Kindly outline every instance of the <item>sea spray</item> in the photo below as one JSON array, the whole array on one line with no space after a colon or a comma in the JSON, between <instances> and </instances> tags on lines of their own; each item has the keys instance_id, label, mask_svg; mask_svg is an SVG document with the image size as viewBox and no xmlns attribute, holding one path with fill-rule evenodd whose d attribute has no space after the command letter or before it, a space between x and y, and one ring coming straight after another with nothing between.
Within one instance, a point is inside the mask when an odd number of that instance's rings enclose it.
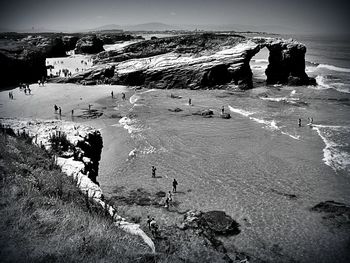
<instances>
[{"instance_id":1,"label":"sea spray","mask_svg":"<svg viewBox=\"0 0 350 263\"><path fill-rule=\"evenodd\" d=\"M272 130L279 131L283 134L288 136L292 138L292 139L299 140L300 138L301 137L297 135L293 135L287 132L282 131L280 127L277 124L275 120L270 120L272 121L257 118L255 117L254 117L249 116L255 114L254 112L250 112L242 109L233 108L233 107L229 105L228 108L229 106L230 111L234 112L249 118L250 119L258 123L263 124L264 124L266 128L268 128Z\"/></svg>"},{"instance_id":2,"label":"sea spray","mask_svg":"<svg viewBox=\"0 0 350 263\"><path fill-rule=\"evenodd\" d=\"M329 166L335 171L345 170L350 171L350 154L341 148L350 146L346 142L348 134L350 131L350 127L346 126L317 125L313 125L313 130L315 130L325 144L325 148L323 150L323 160L325 164Z\"/></svg>"}]
</instances>

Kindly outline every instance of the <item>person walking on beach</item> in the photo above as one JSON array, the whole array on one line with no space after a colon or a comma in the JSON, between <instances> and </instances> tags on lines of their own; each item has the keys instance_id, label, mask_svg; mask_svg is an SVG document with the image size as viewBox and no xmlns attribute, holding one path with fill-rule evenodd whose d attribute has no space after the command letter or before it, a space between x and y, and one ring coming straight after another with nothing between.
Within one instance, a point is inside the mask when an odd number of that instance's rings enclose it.
<instances>
[{"instance_id":1,"label":"person walking on beach","mask_svg":"<svg viewBox=\"0 0 350 263\"><path fill-rule=\"evenodd\" d=\"M71 114L73 117L74 113L74 109L72 109Z\"/></svg>"},{"instance_id":2,"label":"person walking on beach","mask_svg":"<svg viewBox=\"0 0 350 263\"><path fill-rule=\"evenodd\" d=\"M167 197L170 203L172 202L172 195L171 191L168 191Z\"/></svg>"},{"instance_id":3,"label":"person walking on beach","mask_svg":"<svg viewBox=\"0 0 350 263\"><path fill-rule=\"evenodd\" d=\"M224 114L225 108L224 110L224 106L222 106L221 110L221 114Z\"/></svg>"},{"instance_id":4,"label":"person walking on beach","mask_svg":"<svg viewBox=\"0 0 350 263\"><path fill-rule=\"evenodd\" d=\"M126 96L125 93L122 93L122 100L126 100Z\"/></svg>"},{"instance_id":5,"label":"person walking on beach","mask_svg":"<svg viewBox=\"0 0 350 263\"><path fill-rule=\"evenodd\" d=\"M112 100L114 98L114 94L112 90L111 94Z\"/></svg>"},{"instance_id":6,"label":"person walking on beach","mask_svg":"<svg viewBox=\"0 0 350 263\"><path fill-rule=\"evenodd\" d=\"M147 224L150 231L151 231L151 224L150 224L152 220L148 214L147 219Z\"/></svg>"},{"instance_id":7,"label":"person walking on beach","mask_svg":"<svg viewBox=\"0 0 350 263\"><path fill-rule=\"evenodd\" d=\"M174 179L172 184L173 186L172 192L173 191L175 194L176 190L178 183L176 180L177 179Z\"/></svg>"},{"instance_id":8,"label":"person walking on beach","mask_svg":"<svg viewBox=\"0 0 350 263\"><path fill-rule=\"evenodd\" d=\"M155 220L153 217L150 223L151 232L153 237L156 237L158 229L158 225L157 225Z\"/></svg>"},{"instance_id":9,"label":"person walking on beach","mask_svg":"<svg viewBox=\"0 0 350 263\"><path fill-rule=\"evenodd\" d=\"M59 114L61 117L61 107L59 107Z\"/></svg>"},{"instance_id":10,"label":"person walking on beach","mask_svg":"<svg viewBox=\"0 0 350 263\"><path fill-rule=\"evenodd\" d=\"M190 99L189 97L188 103L191 107L192 104L191 97Z\"/></svg>"},{"instance_id":11,"label":"person walking on beach","mask_svg":"<svg viewBox=\"0 0 350 263\"><path fill-rule=\"evenodd\" d=\"M298 126L301 127L301 118L299 118L298 121Z\"/></svg>"},{"instance_id":12,"label":"person walking on beach","mask_svg":"<svg viewBox=\"0 0 350 263\"><path fill-rule=\"evenodd\" d=\"M155 178L156 176L156 167L154 166L152 166L152 178Z\"/></svg>"},{"instance_id":13,"label":"person walking on beach","mask_svg":"<svg viewBox=\"0 0 350 263\"><path fill-rule=\"evenodd\" d=\"M167 197L165 201L165 209L166 207L168 211L169 210L170 202L169 203L169 198Z\"/></svg>"}]
</instances>

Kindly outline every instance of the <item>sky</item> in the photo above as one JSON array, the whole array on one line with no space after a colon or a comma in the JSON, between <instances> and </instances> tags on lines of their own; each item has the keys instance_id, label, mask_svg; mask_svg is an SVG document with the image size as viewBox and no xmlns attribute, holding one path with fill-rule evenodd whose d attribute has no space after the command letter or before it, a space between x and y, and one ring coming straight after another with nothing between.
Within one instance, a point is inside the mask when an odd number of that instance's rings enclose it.
<instances>
[{"instance_id":1,"label":"sky","mask_svg":"<svg viewBox=\"0 0 350 263\"><path fill-rule=\"evenodd\" d=\"M127 0L123 1L119 0L0 0L0 29L19 30L34 28L40 28L70 31L95 28L106 24L129 25L153 22L158 22L173 25L229 25L234 24L258 26L276 26L288 29L297 33L349 33L350 17L349 13L350 7L350 0L217 0Z\"/></svg>"}]
</instances>

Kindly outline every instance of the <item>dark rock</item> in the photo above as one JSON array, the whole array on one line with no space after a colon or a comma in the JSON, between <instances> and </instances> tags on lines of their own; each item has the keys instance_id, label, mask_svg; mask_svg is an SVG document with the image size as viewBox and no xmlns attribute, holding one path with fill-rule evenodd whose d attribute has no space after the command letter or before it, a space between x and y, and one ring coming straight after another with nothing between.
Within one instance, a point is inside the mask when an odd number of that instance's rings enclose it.
<instances>
[{"instance_id":1,"label":"dark rock","mask_svg":"<svg viewBox=\"0 0 350 263\"><path fill-rule=\"evenodd\" d=\"M233 219L224 212L222 211L215 211L203 212L199 211L191 210L184 215L184 219L181 225L182 229L192 228L197 229L201 229L209 234L213 233L219 235L236 235L240 233L239 224Z\"/></svg>"},{"instance_id":2,"label":"dark rock","mask_svg":"<svg viewBox=\"0 0 350 263\"><path fill-rule=\"evenodd\" d=\"M156 196L159 197L165 197L166 195L167 194L163 191L160 191L156 193Z\"/></svg>"},{"instance_id":3,"label":"dark rock","mask_svg":"<svg viewBox=\"0 0 350 263\"><path fill-rule=\"evenodd\" d=\"M70 36L66 35L68 36L63 36L62 39L65 50L68 51L75 49L76 44L79 39L77 36Z\"/></svg>"},{"instance_id":4,"label":"dark rock","mask_svg":"<svg viewBox=\"0 0 350 263\"><path fill-rule=\"evenodd\" d=\"M235 235L240 233L239 226L239 224L224 212L222 211L210 211L202 214L201 219L201 224L208 228L217 234L224 235L231 235L231 234Z\"/></svg>"},{"instance_id":5,"label":"dark rock","mask_svg":"<svg viewBox=\"0 0 350 263\"><path fill-rule=\"evenodd\" d=\"M105 64L117 65L114 76L109 77L112 84L133 85L142 85L149 88L168 89L172 88L183 89L224 89L234 84L242 90L253 88L252 73L249 63L252 57L266 46L270 52L268 69L266 68L267 84L309 85L316 82L305 74L305 57L306 47L297 41L272 38L246 38L242 36L231 34L207 34L184 35L138 42L122 49L102 52L97 55L95 62L97 66L89 72L80 75L76 79L77 83L87 77L96 80L104 77ZM128 63L131 59L140 61L142 63ZM99 70L102 74L96 74Z\"/></svg>"},{"instance_id":6,"label":"dark rock","mask_svg":"<svg viewBox=\"0 0 350 263\"><path fill-rule=\"evenodd\" d=\"M332 201L326 201L318 204L311 208L311 211L323 213L327 214L322 218L324 219L337 227L350 227L350 206L343 203Z\"/></svg>"},{"instance_id":7,"label":"dark rock","mask_svg":"<svg viewBox=\"0 0 350 263\"><path fill-rule=\"evenodd\" d=\"M90 35L92 36L85 36L79 39L76 44L75 53L78 54L94 54L104 51L103 46L103 41L100 39L95 35Z\"/></svg>"},{"instance_id":8,"label":"dark rock","mask_svg":"<svg viewBox=\"0 0 350 263\"><path fill-rule=\"evenodd\" d=\"M224 119L230 119L231 117L229 113L222 113L224 114L220 114L220 117Z\"/></svg>"},{"instance_id":9,"label":"dark rock","mask_svg":"<svg viewBox=\"0 0 350 263\"><path fill-rule=\"evenodd\" d=\"M174 112L179 112L183 111L183 110L177 107L174 109L168 109L169 111Z\"/></svg>"},{"instance_id":10,"label":"dark rock","mask_svg":"<svg viewBox=\"0 0 350 263\"><path fill-rule=\"evenodd\" d=\"M213 115L213 111L209 109L205 109L207 110L200 110L192 113L192 115L199 115L205 117L211 117Z\"/></svg>"}]
</instances>

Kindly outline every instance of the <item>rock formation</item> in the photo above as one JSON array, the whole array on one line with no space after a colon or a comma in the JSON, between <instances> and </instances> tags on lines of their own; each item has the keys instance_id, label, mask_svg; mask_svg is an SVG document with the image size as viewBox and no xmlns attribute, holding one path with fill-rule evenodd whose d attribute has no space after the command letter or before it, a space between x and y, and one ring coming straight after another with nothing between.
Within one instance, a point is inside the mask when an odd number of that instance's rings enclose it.
<instances>
[{"instance_id":1,"label":"rock formation","mask_svg":"<svg viewBox=\"0 0 350 263\"><path fill-rule=\"evenodd\" d=\"M56 120L50 121L33 121L9 119L0 119L1 128L12 134L21 136L23 134L31 139L32 143L50 150L53 148L53 136L59 132L59 136L65 133L65 139L69 145L66 151L60 152L56 157L57 164L61 167L62 171L76 180L80 190L85 193L108 212L113 219L115 225L127 232L135 235L139 235L150 248L155 253L155 246L153 242L142 230L138 224L130 223L116 213L116 209L105 202L101 189L96 181L98 166L102 149L102 138L100 132L90 127L74 123Z\"/></svg>"},{"instance_id":2,"label":"rock formation","mask_svg":"<svg viewBox=\"0 0 350 263\"><path fill-rule=\"evenodd\" d=\"M79 39L76 44L75 53L78 54L94 54L104 51L103 46L103 41L95 35L87 36L85 36Z\"/></svg>"},{"instance_id":3,"label":"rock formation","mask_svg":"<svg viewBox=\"0 0 350 263\"><path fill-rule=\"evenodd\" d=\"M139 42L128 46L120 50L106 51L98 54L95 61L96 65L89 71L74 75L71 79L55 80L59 82L77 82L94 85L97 81L115 84L136 85L143 85L147 87L164 89L173 88L199 89L218 88L224 88L230 85L235 85L242 89L248 89L253 87L252 78L252 72L249 65L251 58L266 46L270 50L269 65L266 71L268 84L290 84L304 85L312 82L305 73L305 57L306 47L297 41L272 38L248 38L238 35L206 34L197 34L195 35L185 35Z\"/></svg>"}]
</instances>

